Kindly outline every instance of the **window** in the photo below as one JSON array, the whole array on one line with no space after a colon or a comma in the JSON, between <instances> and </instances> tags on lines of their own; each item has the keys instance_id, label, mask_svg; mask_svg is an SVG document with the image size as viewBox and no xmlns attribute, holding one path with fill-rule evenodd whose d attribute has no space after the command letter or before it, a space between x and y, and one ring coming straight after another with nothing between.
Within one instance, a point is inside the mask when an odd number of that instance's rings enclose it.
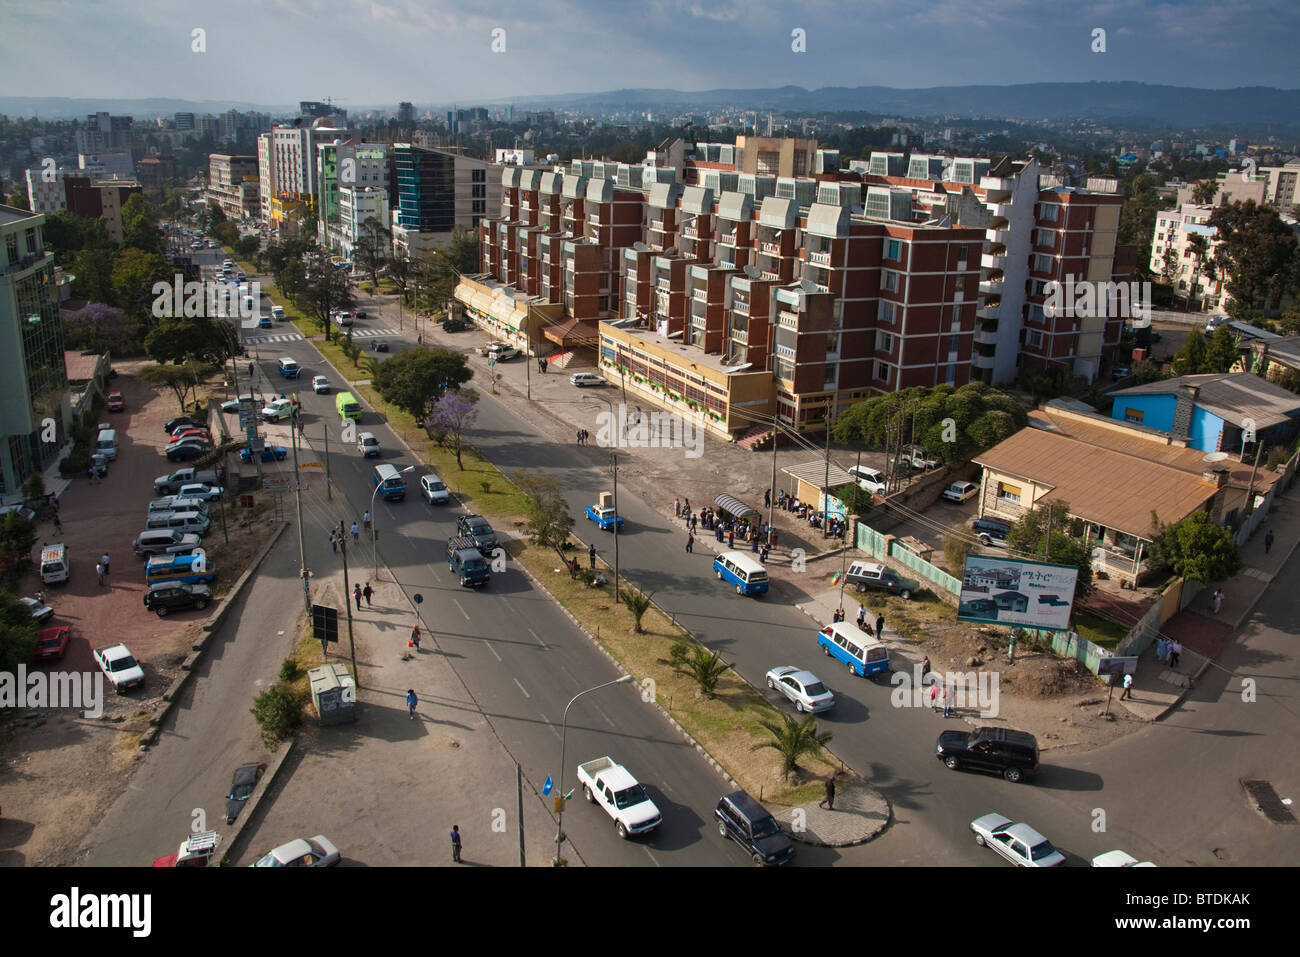
<instances>
[{"instance_id":1,"label":"window","mask_svg":"<svg viewBox=\"0 0 1300 957\"><path fill-rule=\"evenodd\" d=\"M1022 490L1018 487L1007 484L999 481L997 488L997 498L1014 502L1019 505L1022 500Z\"/></svg>"},{"instance_id":2,"label":"window","mask_svg":"<svg viewBox=\"0 0 1300 957\"><path fill-rule=\"evenodd\" d=\"M882 331L876 331L875 350L890 353L893 351L893 334Z\"/></svg>"},{"instance_id":3,"label":"window","mask_svg":"<svg viewBox=\"0 0 1300 957\"><path fill-rule=\"evenodd\" d=\"M472 198L485 198L486 194L486 188L485 184L476 184L472 186Z\"/></svg>"},{"instance_id":4,"label":"window","mask_svg":"<svg viewBox=\"0 0 1300 957\"><path fill-rule=\"evenodd\" d=\"M824 383L828 385L834 384L836 380L837 367L835 363L829 362L825 364L825 370Z\"/></svg>"},{"instance_id":5,"label":"window","mask_svg":"<svg viewBox=\"0 0 1300 957\"><path fill-rule=\"evenodd\" d=\"M1048 256L1040 254L1035 254L1033 258L1033 271L1043 273L1052 273L1052 258Z\"/></svg>"},{"instance_id":6,"label":"window","mask_svg":"<svg viewBox=\"0 0 1300 957\"><path fill-rule=\"evenodd\" d=\"M18 259L18 249L17 234L12 232L6 235L6 239L7 259L9 264L17 263Z\"/></svg>"},{"instance_id":7,"label":"window","mask_svg":"<svg viewBox=\"0 0 1300 957\"><path fill-rule=\"evenodd\" d=\"M877 361L875 372L875 378L880 381L887 382L890 380L890 369L889 365L883 362Z\"/></svg>"},{"instance_id":8,"label":"window","mask_svg":"<svg viewBox=\"0 0 1300 957\"><path fill-rule=\"evenodd\" d=\"M1144 411L1139 409L1127 408L1124 411L1124 417L1125 421L1138 424L1142 424L1144 417Z\"/></svg>"},{"instance_id":9,"label":"window","mask_svg":"<svg viewBox=\"0 0 1300 957\"><path fill-rule=\"evenodd\" d=\"M486 169L473 169L471 172L471 183L486 183Z\"/></svg>"},{"instance_id":10,"label":"window","mask_svg":"<svg viewBox=\"0 0 1300 957\"><path fill-rule=\"evenodd\" d=\"M1059 206L1054 204L1045 204L1041 207L1040 218L1046 221L1057 222L1059 211Z\"/></svg>"},{"instance_id":11,"label":"window","mask_svg":"<svg viewBox=\"0 0 1300 957\"><path fill-rule=\"evenodd\" d=\"M897 307L889 301L881 300L878 305L878 321L890 323L894 322L896 317Z\"/></svg>"},{"instance_id":12,"label":"window","mask_svg":"<svg viewBox=\"0 0 1300 957\"><path fill-rule=\"evenodd\" d=\"M759 150L757 156L756 172L760 174L777 174L779 170L780 153L777 151Z\"/></svg>"},{"instance_id":13,"label":"window","mask_svg":"<svg viewBox=\"0 0 1300 957\"><path fill-rule=\"evenodd\" d=\"M896 260L900 259L901 251L901 243L897 240L891 239L886 242L886 252L885 259Z\"/></svg>"},{"instance_id":14,"label":"window","mask_svg":"<svg viewBox=\"0 0 1300 957\"><path fill-rule=\"evenodd\" d=\"M1025 334L1025 341L1027 346L1038 348L1042 346L1043 336L1041 332L1034 330L1027 330Z\"/></svg>"},{"instance_id":15,"label":"window","mask_svg":"<svg viewBox=\"0 0 1300 957\"><path fill-rule=\"evenodd\" d=\"M968 262L968 245L964 244L959 246L958 257L958 262L963 263Z\"/></svg>"},{"instance_id":16,"label":"window","mask_svg":"<svg viewBox=\"0 0 1300 957\"><path fill-rule=\"evenodd\" d=\"M899 286L898 273L890 271L884 271L882 280L883 286L887 291L896 292Z\"/></svg>"},{"instance_id":17,"label":"window","mask_svg":"<svg viewBox=\"0 0 1300 957\"><path fill-rule=\"evenodd\" d=\"M954 354L958 352L959 348L959 336L952 336L950 339L949 352Z\"/></svg>"},{"instance_id":18,"label":"window","mask_svg":"<svg viewBox=\"0 0 1300 957\"><path fill-rule=\"evenodd\" d=\"M966 279L964 276L958 276L955 281L955 291L960 299L963 293L964 295Z\"/></svg>"},{"instance_id":19,"label":"window","mask_svg":"<svg viewBox=\"0 0 1300 957\"><path fill-rule=\"evenodd\" d=\"M32 227L25 230L25 240L27 253L32 254L37 251L36 244L36 229Z\"/></svg>"}]
</instances>

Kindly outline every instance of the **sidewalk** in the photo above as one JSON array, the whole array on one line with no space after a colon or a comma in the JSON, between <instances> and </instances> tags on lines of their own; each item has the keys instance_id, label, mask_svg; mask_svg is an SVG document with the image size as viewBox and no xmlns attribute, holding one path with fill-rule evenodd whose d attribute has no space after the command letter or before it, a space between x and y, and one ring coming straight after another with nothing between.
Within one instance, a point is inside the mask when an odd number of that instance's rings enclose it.
<instances>
[{"instance_id":1,"label":"sidewalk","mask_svg":"<svg viewBox=\"0 0 1300 957\"><path fill-rule=\"evenodd\" d=\"M364 860L370 866L452 866L449 832L454 824L460 828L464 866L519 867L518 799L515 761L453 669L432 628L422 624L422 649L407 656L407 643L416 617L400 588L383 574L380 580L368 579L375 590L371 606L352 607L359 685L356 723L322 727L309 718L275 800L266 802L256 830L268 837L249 840L244 857L281 837L349 833L355 843L340 847L343 857ZM523 780L523 804L526 862L529 867L549 866L554 853L555 820L529 780ZM342 556L325 553L335 566L313 579L313 601L340 609L339 643L330 647L329 662L349 662ZM410 719L404 696L413 688L419 699L416 720ZM570 866L583 864L576 848L565 845ZM349 583L365 583L370 569L361 567ZM387 796L379 805L366 796L377 793Z\"/></svg>"},{"instance_id":2,"label":"sidewalk","mask_svg":"<svg viewBox=\"0 0 1300 957\"><path fill-rule=\"evenodd\" d=\"M1142 655L1132 689L1133 698L1118 702L1137 717L1150 721L1158 720L1176 707L1232 640L1270 584L1300 543L1300 489L1294 488L1275 499L1268 516L1241 549L1243 568L1237 576L1221 584L1224 600L1219 614L1215 616L1212 606L1213 587L1205 587L1187 607L1164 623L1160 635L1182 642L1184 651L1177 669L1161 664L1156 657L1155 643ZM1275 537L1272 549L1265 551L1265 537L1271 528Z\"/></svg>"}]
</instances>

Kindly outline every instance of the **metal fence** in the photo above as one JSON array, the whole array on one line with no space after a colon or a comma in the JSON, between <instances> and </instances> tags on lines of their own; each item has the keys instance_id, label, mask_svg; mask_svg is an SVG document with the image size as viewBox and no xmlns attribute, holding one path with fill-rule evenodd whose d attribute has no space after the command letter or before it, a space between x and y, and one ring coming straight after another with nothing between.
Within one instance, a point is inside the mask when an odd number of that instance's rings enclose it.
<instances>
[{"instance_id":1,"label":"metal fence","mask_svg":"<svg viewBox=\"0 0 1300 957\"><path fill-rule=\"evenodd\" d=\"M891 559L913 571L938 588L948 593L952 600L956 600L961 590L961 580L920 557L905 547L900 541L882 533L859 521L856 527L856 547L878 559Z\"/></svg>"}]
</instances>

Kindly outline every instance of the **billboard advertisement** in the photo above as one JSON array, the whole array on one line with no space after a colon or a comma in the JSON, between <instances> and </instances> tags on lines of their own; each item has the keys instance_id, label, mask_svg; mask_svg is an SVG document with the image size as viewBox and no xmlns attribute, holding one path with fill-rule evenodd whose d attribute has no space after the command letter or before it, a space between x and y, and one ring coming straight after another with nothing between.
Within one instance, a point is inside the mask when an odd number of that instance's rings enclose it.
<instances>
[{"instance_id":1,"label":"billboard advertisement","mask_svg":"<svg viewBox=\"0 0 1300 957\"><path fill-rule=\"evenodd\" d=\"M967 556L963 572L957 619L964 621L1060 631L1068 630L1078 572L1078 567L972 554Z\"/></svg>"}]
</instances>

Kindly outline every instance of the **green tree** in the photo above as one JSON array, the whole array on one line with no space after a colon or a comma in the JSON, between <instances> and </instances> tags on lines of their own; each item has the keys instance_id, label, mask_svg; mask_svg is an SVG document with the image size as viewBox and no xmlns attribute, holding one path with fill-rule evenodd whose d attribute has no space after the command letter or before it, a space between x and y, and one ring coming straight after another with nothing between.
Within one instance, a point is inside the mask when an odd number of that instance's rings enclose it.
<instances>
[{"instance_id":1,"label":"green tree","mask_svg":"<svg viewBox=\"0 0 1300 957\"><path fill-rule=\"evenodd\" d=\"M723 675L730 666L722 660L720 655L694 642L677 642L670 650L669 663L675 673L694 680L705 698L713 698L717 685ZM640 631L640 620L638 616L636 630ZM645 598L645 606L649 606L649 599ZM633 590L629 588L628 595L632 594ZM631 599L639 604L639 600Z\"/></svg>"},{"instance_id":2,"label":"green tree","mask_svg":"<svg viewBox=\"0 0 1300 957\"><path fill-rule=\"evenodd\" d=\"M817 756L821 750L833 737L832 732L818 732L816 717L811 714L799 720L781 712L778 721L767 719L760 720L759 724L773 736L773 740L759 743L752 746L751 750L772 749L777 751L781 758L783 775L788 778L800 769L798 762L803 757Z\"/></svg>"},{"instance_id":3,"label":"green tree","mask_svg":"<svg viewBox=\"0 0 1300 957\"><path fill-rule=\"evenodd\" d=\"M434 250L418 263L419 300L416 305L431 311L442 310L447 300L451 299L461 274L476 272L478 265L478 249L475 234L463 229L455 229L447 246Z\"/></svg>"},{"instance_id":4,"label":"green tree","mask_svg":"<svg viewBox=\"0 0 1300 957\"><path fill-rule=\"evenodd\" d=\"M169 318L163 320L150 332L145 342L147 352L156 362L179 364L191 361L221 366L229 358L245 354L233 325L225 320L202 318Z\"/></svg>"},{"instance_id":5,"label":"green tree","mask_svg":"<svg viewBox=\"0 0 1300 957\"><path fill-rule=\"evenodd\" d=\"M353 309L355 300L347 278L342 271L332 265L328 253L315 247L303 259L305 269L303 286L295 297L301 308L314 320L325 334L327 342L331 337L331 319L336 312Z\"/></svg>"},{"instance_id":6,"label":"green tree","mask_svg":"<svg viewBox=\"0 0 1300 957\"><path fill-rule=\"evenodd\" d=\"M1219 183L1214 179L1198 181L1192 189L1192 200L1195 205L1212 205L1215 197L1219 190Z\"/></svg>"},{"instance_id":7,"label":"green tree","mask_svg":"<svg viewBox=\"0 0 1300 957\"><path fill-rule=\"evenodd\" d=\"M137 194L130 197L122 207L121 214L125 246L161 256L164 251L164 244L162 232L159 228L155 212L141 194Z\"/></svg>"},{"instance_id":8,"label":"green tree","mask_svg":"<svg viewBox=\"0 0 1300 957\"><path fill-rule=\"evenodd\" d=\"M1152 515L1153 526L1158 529L1153 545L1153 563L1169 567L1182 578L1207 583L1225 580L1238 573L1242 566L1241 556L1230 529L1214 524L1209 512L1197 511L1175 524L1160 524L1157 514Z\"/></svg>"},{"instance_id":9,"label":"green tree","mask_svg":"<svg viewBox=\"0 0 1300 957\"><path fill-rule=\"evenodd\" d=\"M950 574L959 577L964 567L966 558L973 547L973 543L970 537L970 528L963 523L958 523L945 530L942 543L945 561Z\"/></svg>"},{"instance_id":10,"label":"green tree","mask_svg":"<svg viewBox=\"0 0 1300 957\"><path fill-rule=\"evenodd\" d=\"M1091 547L1082 540L1074 537L1070 533L1072 522L1068 502L1053 501L1037 507L1024 514L1013 526L1007 537L1007 548L1030 559L1059 565L1074 566L1079 570L1074 597L1081 598L1089 594L1093 586Z\"/></svg>"},{"instance_id":11,"label":"green tree","mask_svg":"<svg viewBox=\"0 0 1300 957\"><path fill-rule=\"evenodd\" d=\"M151 307L154 299L153 286L158 282L172 283L175 270L159 255L128 247L118 254L113 270L112 277L115 301L129 316L152 321Z\"/></svg>"},{"instance_id":12,"label":"green tree","mask_svg":"<svg viewBox=\"0 0 1300 957\"><path fill-rule=\"evenodd\" d=\"M1172 361L1172 368L1175 376L1180 376L1201 374L1206 370L1208 361L1208 349L1205 337L1194 331L1187 338L1182 348L1174 357Z\"/></svg>"},{"instance_id":13,"label":"green tree","mask_svg":"<svg viewBox=\"0 0 1300 957\"><path fill-rule=\"evenodd\" d=\"M1225 373L1230 371L1240 358L1240 348L1238 336L1224 324L1216 329L1211 338L1205 353L1204 371L1208 373ZM1201 338L1194 332L1190 338Z\"/></svg>"},{"instance_id":14,"label":"green tree","mask_svg":"<svg viewBox=\"0 0 1300 957\"><path fill-rule=\"evenodd\" d=\"M653 593L648 595L634 588L628 587L619 597L623 604L633 616L634 633L643 633L642 622L644 615L649 609L652 603ZM722 670L725 670L726 665L722 665Z\"/></svg>"},{"instance_id":15,"label":"green tree","mask_svg":"<svg viewBox=\"0 0 1300 957\"><path fill-rule=\"evenodd\" d=\"M115 306L120 305L114 281L114 266L115 256L113 247L92 247L81 249L73 254L67 266L75 278L75 288L78 295L82 298L92 302L100 302Z\"/></svg>"},{"instance_id":16,"label":"green tree","mask_svg":"<svg viewBox=\"0 0 1300 957\"><path fill-rule=\"evenodd\" d=\"M513 481L528 500L528 520L525 531L536 545L553 548L562 561L567 561L562 548L575 524L564 497L562 487L558 481L536 469L530 468L521 470L515 474Z\"/></svg>"},{"instance_id":17,"label":"green tree","mask_svg":"<svg viewBox=\"0 0 1300 957\"><path fill-rule=\"evenodd\" d=\"M198 384L208 376L217 371L217 367L207 363L185 362L181 364L165 364L145 366L136 373L139 379L149 385L171 389L177 398L181 413L188 409L187 402L190 396L196 392Z\"/></svg>"},{"instance_id":18,"label":"green tree","mask_svg":"<svg viewBox=\"0 0 1300 957\"><path fill-rule=\"evenodd\" d=\"M856 483L852 483L832 492L845 503L847 513L851 515L855 514L860 516L868 514L873 507L873 495Z\"/></svg>"},{"instance_id":19,"label":"green tree","mask_svg":"<svg viewBox=\"0 0 1300 957\"><path fill-rule=\"evenodd\" d=\"M250 709L260 729L263 742L268 749L274 749L279 742L292 735L301 724L303 707L305 703L304 696L295 692L287 682L278 681L254 699L254 706Z\"/></svg>"},{"instance_id":20,"label":"green tree","mask_svg":"<svg viewBox=\"0 0 1300 957\"><path fill-rule=\"evenodd\" d=\"M17 587L19 580L32 566L31 551L37 540L37 535L34 523L17 512L10 512L0 516L0 580L6 587L13 588Z\"/></svg>"},{"instance_id":21,"label":"green tree","mask_svg":"<svg viewBox=\"0 0 1300 957\"><path fill-rule=\"evenodd\" d=\"M223 247L233 248L240 238L240 232L236 225L228 221L222 221L212 225L208 231L211 236Z\"/></svg>"},{"instance_id":22,"label":"green tree","mask_svg":"<svg viewBox=\"0 0 1300 957\"><path fill-rule=\"evenodd\" d=\"M1300 279L1296 238L1290 227L1283 222L1275 210L1247 201L1216 207L1210 217L1209 224L1216 229L1219 242L1215 256L1217 266L1226 279L1226 289L1233 297L1253 306L1261 305L1266 313L1288 292L1294 292Z\"/></svg>"},{"instance_id":23,"label":"green tree","mask_svg":"<svg viewBox=\"0 0 1300 957\"><path fill-rule=\"evenodd\" d=\"M424 418L431 404L437 401L450 389L458 389L471 379L473 372L467 365L466 356L441 348L418 347L393 356L386 361L378 364L373 380L374 386L385 401L406 411L418 420Z\"/></svg>"},{"instance_id":24,"label":"green tree","mask_svg":"<svg viewBox=\"0 0 1300 957\"><path fill-rule=\"evenodd\" d=\"M1141 385L1160 380L1164 378L1164 374L1159 365L1151 360L1141 360L1132 365L1133 385Z\"/></svg>"},{"instance_id":25,"label":"green tree","mask_svg":"<svg viewBox=\"0 0 1300 957\"><path fill-rule=\"evenodd\" d=\"M1287 335L1296 335L1300 334L1300 305L1292 305L1282 312L1281 316L1278 320L1278 324L1283 333Z\"/></svg>"},{"instance_id":26,"label":"green tree","mask_svg":"<svg viewBox=\"0 0 1300 957\"><path fill-rule=\"evenodd\" d=\"M36 643L38 627L29 610L15 595L8 591L0 591L0 674L16 675L19 666L29 664Z\"/></svg>"},{"instance_id":27,"label":"green tree","mask_svg":"<svg viewBox=\"0 0 1300 957\"><path fill-rule=\"evenodd\" d=\"M362 225L362 231L354 247L353 258L356 263L369 278L372 286L378 285L378 274L391 259L391 231L384 227L383 223L373 217L368 217Z\"/></svg>"}]
</instances>

